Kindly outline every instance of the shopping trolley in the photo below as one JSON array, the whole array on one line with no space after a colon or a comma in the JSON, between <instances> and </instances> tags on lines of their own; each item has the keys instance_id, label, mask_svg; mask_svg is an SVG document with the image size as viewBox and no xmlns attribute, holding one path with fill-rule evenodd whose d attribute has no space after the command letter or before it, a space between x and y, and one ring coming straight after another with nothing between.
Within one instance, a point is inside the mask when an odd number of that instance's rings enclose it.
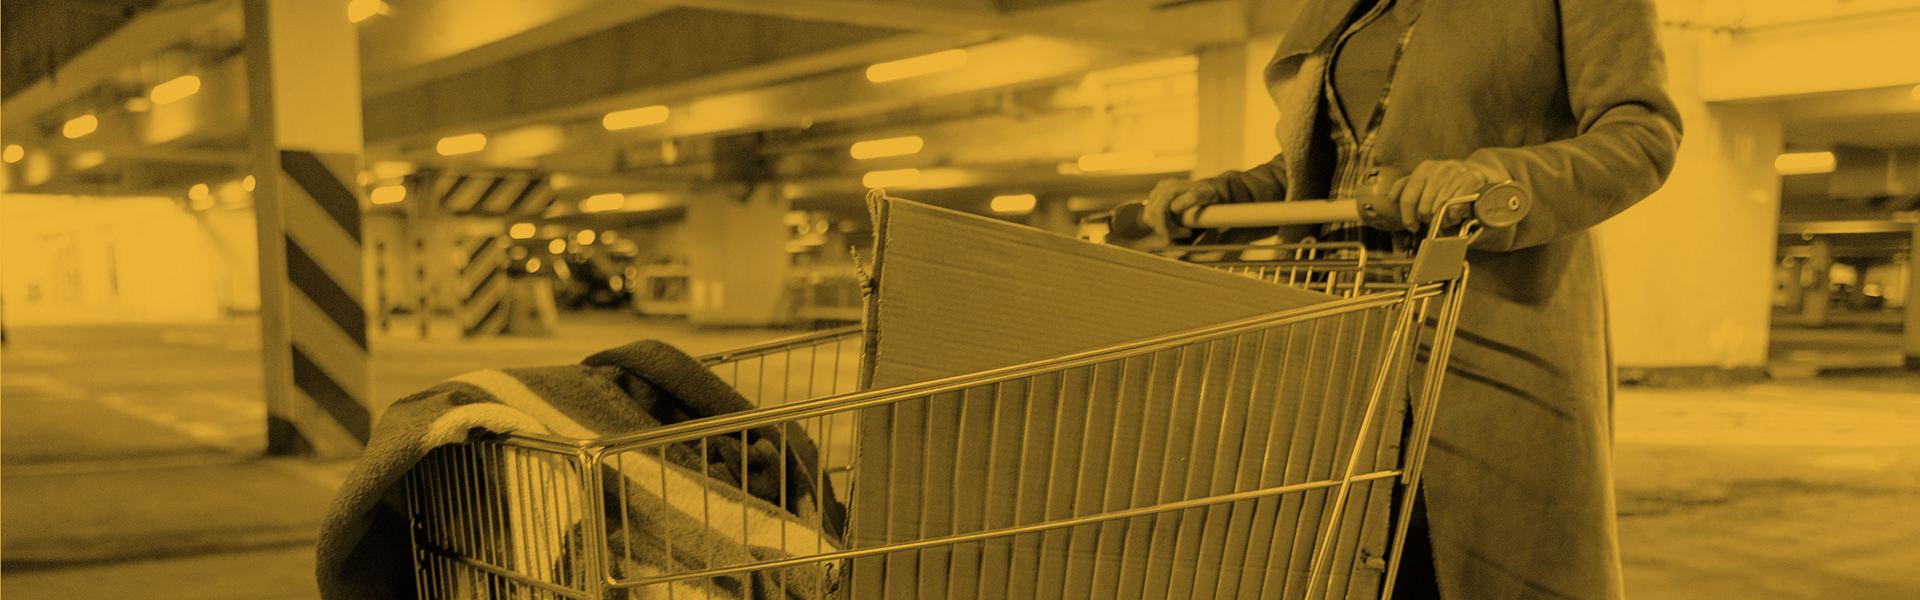
<instances>
[{"instance_id":1,"label":"shopping trolley","mask_svg":"<svg viewBox=\"0 0 1920 600\"><path fill-rule=\"evenodd\" d=\"M1164 252L1247 276L1327 293L1320 304L1015 365L882 389L861 389L863 327L835 329L701 358L702 362L761 408L609 438L585 440L526 434L488 436L434 450L406 476L421 597L602 598L810 597L895 598L1369 598L1390 596L1428 438L1466 281L1465 246L1485 226L1509 226L1524 215L1527 199L1510 185L1448 201L1446 210L1471 210L1459 228L1430 231L1416 253L1390 256L1356 243L1182 246ZM727 502L681 507L708 527L754 541L764 552L694 561L696 567L632 568L639 553L700 554L694 542L663 536L656 547L636 547L633 535L607 535L633 526L627 486L671 486L661 465L670 446L746 438L750 428L790 424L801 426L820 448L813 484L851 491L851 512L886 511L885 526L836 538L777 524L769 528ZM1235 225L1326 221L1327 205L1231 207ZM1189 227L1219 224L1198 210L1181 218ZM1349 217L1361 207L1346 203L1330 213ZM789 512L816 512L823 507L778 506ZM857 453L854 440L875 445Z\"/></svg>"}]
</instances>

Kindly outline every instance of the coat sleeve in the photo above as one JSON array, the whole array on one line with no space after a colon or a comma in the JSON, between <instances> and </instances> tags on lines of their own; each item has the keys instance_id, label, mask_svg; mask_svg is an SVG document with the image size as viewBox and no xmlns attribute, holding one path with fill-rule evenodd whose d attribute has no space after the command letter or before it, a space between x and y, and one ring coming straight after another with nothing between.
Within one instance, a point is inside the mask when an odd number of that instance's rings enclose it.
<instances>
[{"instance_id":1,"label":"coat sleeve","mask_svg":"<svg viewBox=\"0 0 1920 600\"><path fill-rule=\"evenodd\" d=\"M1287 187L1286 171L1281 156L1277 155L1270 161L1243 171L1227 171L1216 176L1195 181L1196 198L1200 205L1219 203L1268 202L1279 201L1285 198Z\"/></svg>"},{"instance_id":2,"label":"coat sleeve","mask_svg":"<svg viewBox=\"0 0 1920 600\"><path fill-rule=\"evenodd\" d=\"M1633 205L1659 188L1672 170L1681 137L1681 118L1665 90L1666 69L1652 0L1560 0L1561 51L1570 107L1577 124L1576 137L1521 148L1484 148L1471 153L1466 160L1504 172L1529 192L1536 203L1526 220L1511 229L1487 231L1473 246L1478 250L1508 251L1547 243L1593 226Z\"/></svg>"}]
</instances>

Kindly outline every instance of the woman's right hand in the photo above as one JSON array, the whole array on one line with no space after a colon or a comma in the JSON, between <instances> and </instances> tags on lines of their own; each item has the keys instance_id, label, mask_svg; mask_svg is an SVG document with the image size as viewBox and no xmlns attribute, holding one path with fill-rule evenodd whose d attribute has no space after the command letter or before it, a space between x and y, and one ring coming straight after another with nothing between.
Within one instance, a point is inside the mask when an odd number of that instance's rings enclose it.
<instances>
[{"instance_id":1,"label":"woman's right hand","mask_svg":"<svg viewBox=\"0 0 1920 600\"><path fill-rule=\"evenodd\" d=\"M1182 239L1191 236L1192 231L1180 225L1179 215L1192 208L1205 204L1198 195L1210 190L1210 186L1198 185L1195 181L1180 179L1167 179L1159 181L1149 194L1141 219L1155 232L1148 239L1158 238L1162 246L1174 239Z\"/></svg>"}]
</instances>

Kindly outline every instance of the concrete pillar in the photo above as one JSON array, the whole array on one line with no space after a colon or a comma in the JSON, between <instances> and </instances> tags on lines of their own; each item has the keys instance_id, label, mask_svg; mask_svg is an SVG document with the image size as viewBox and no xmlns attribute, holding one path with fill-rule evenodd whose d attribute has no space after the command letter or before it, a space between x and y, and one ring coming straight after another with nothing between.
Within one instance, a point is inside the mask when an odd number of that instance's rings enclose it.
<instances>
[{"instance_id":1,"label":"concrete pillar","mask_svg":"<svg viewBox=\"0 0 1920 600\"><path fill-rule=\"evenodd\" d=\"M397 327L403 327L392 319L395 309L411 306L406 299L410 297L408 290L412 281L407 275L406 260L410 253L404 216L391 212L369 212L363 224L364 238L369 262L365 270L368 291L367 304L374 326L382 336L392 335Z\"/></svg>"},{"instance_id":2,"label":"concrete pillar","mask_svg":"<svg viewBox=\"0 0 1920 600\"><path fill-rule=\"evenodd\" d=\"M1670 28L1665 31L1671 94L1683 115L1685 134L1673 174L1660 191L1599 227L1616 361L1623 370L1726 371L1735 378L1758 377L1767 360L1779 210L1779 177L1771 164L1782 149L1782 117L1776 104L1707 103L1700 94L1700 43L1713 33Z\"/></svg>"},{"instance_id":3,"label":"concrete pillar","mask_svg":"<svg viewBox=\"0 0 1920 600\"><path fill-rule=\"evenodd\" d=\"M1816 237L1809 242L1809 258L1804 268L1808 276L1801 280L1808 283L1801 291L1803 296L1801 316L1803 325L1809 327L1822 327L1826 325L1831 304L1831 270L1834 265L1831 239L1824 237Z\"/></svg>"},{"instance_id":4,"label":"concrete pillar","mask_svg":"<svg viewBox=\"0 0 1920 600\"><path fill-rule=\"evenodd\" d=\"M430 339L434 315L431 301L432 281L429 274L428 234L433 230L428 227L434 208L432 178L418 175L409 175L404 180L408 196L404 209L403 230L406 242L402 255L407 258L403 263L410 284L404 287L408 290L404 303L416 320L414 331L421 340Z\"/></svg>"},{"instance_id":5,"label":"concrete pillar","mask_svg":"<svg viewBox=\"0 0 1920 600\"><path fill-rule=\"evenodd\" d=\"M250 105L250 135L256 178L255 197L261 273L261 317L269 454L332 458L358 454L369 437L372 419L361 215L365 202L357 184L362 144L356 31L336 3L301 0L245 0L244 7Z\"/></svg>"},{"instance_id":6,"label":"concrete pillar","mask_svg":"<svg viewBox=\"0 0 1920 600\"><path fill-rule=\"evenodd\" d=\"M1804 296L1801 283L1804 273L1804 262L1796 258L1786 258L1781 264L1781 272L1777 275L1780 279L1776 284L1780 291L1778 301L1785 301L1775 307L1784 312L1799 313L1804 303Z\"/></svg>"},{"instance_id":7,"label":"concrete pillar","mask_svg":"<svg viewBox=\"0 0 1920 600\"><path fill-rule=\"evenodd\" d=\"M1268 93L1264 78L1264 68L1277 46L1278 39L1262 39L1249 42L1206 47L1198 50L1198 137L1194 174L1196 178L1210 177L1227 170L1241 170L1269 161L1280 149L1272 132L1278 113Z\"/></svg>"},{"instance_id":8,"label":"concrete pillar","mask_svg":"<svg viewBox=\"0 0 1920 600\"><path fill-rule=\"evenodd\" d=\"M786 251L787 229L783 219L791 204L775 185L757 185L749 192L743 184L722 184L693 192L687 203L684 234L689 278L689 321L696 325L731 326L764 326L787 322L790 308L785 294L789 258Z\"/></svg>"}]
</instances>

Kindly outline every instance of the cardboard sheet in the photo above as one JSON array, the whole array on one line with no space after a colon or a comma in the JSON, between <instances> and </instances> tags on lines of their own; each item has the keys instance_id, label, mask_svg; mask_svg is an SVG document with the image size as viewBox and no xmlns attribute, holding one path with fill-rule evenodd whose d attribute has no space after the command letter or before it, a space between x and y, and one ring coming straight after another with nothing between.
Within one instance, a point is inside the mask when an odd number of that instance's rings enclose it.
<instances>
[{"instance_id":1,"label":"cardboard sheet","mask_svg":"<svg viewBox=\"0 0 1920 600\"><path fill-rule=\"evenodd\" d=\"M1214 269L904 200L885 199L875 206L877 246L873 274L878 286L865 323L877 336L877 346L870 349L873 387L878 388L972 372L1328 301L1331 295L1271 284Z\"/></svg>"},{"instance_id":2,"label":"cardboard sheet","mask_svg":"<svg viewBox=\"0 0 1920 600\"><path fill-rule=\"evenodd\" d=\"M1038 523L1327 478L1345 465L1373 377L1381 372L1389 310L1373 310L912 400L862 412L851 509L853 546L860 547ZM869 371L875 388L979 371L1329 301L1326 295L914 203L890 199L876 209L880 236L867 322ZM1332 495L1321 491L855 560L850 591L855 598L1162 598L1299 597ZM1379 573L1363 559L1384 551L1390 484L1355 487L1336 546L1348 559L1335 567L1333 597L1365 598L1378 591ZM1391 467L1398 459L1403 406L1389 401L1361 453L1366 470Z\"/></svg>"}]
</instances>

